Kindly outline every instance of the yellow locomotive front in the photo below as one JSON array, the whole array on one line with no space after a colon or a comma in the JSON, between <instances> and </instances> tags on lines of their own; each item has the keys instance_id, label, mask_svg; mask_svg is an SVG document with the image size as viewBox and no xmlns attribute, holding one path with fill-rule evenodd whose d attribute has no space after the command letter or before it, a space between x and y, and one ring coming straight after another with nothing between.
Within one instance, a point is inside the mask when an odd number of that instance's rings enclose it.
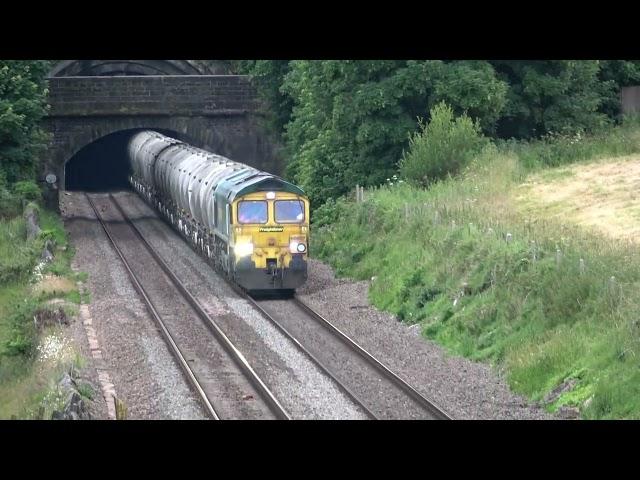
<instances>
[{"instance_id":1,"label":"yellow locomotive front","mask_svg":"<svg viewBox=\"0 0 640 480\"><path fill-rule=\"evenodd\" d=\"M285 191L256 191L235 198L231 205L232 249L233 253L234 275L236 282L249 290L295 289L303 284L307 278L307 267L309 232L309 202L307 198L296 193Z\"/></svg>"}]
</instances>

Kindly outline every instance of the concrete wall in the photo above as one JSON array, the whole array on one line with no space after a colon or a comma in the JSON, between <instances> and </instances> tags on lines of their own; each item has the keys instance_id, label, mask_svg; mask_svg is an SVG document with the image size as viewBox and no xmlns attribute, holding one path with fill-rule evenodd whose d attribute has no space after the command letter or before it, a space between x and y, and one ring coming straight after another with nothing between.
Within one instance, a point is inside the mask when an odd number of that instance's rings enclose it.
<instances>
[{"instance_id":1,"label":"concrete wall","mask_svg":"<svg viewBox=\"0 0 640 480\"><path fill-rule=\"evenodd\" d=\"M632 86L628 87L623 87L621 90L621 96L622 110L623 114L640 113L640 86Z\"/></svg>"}]
</instances>

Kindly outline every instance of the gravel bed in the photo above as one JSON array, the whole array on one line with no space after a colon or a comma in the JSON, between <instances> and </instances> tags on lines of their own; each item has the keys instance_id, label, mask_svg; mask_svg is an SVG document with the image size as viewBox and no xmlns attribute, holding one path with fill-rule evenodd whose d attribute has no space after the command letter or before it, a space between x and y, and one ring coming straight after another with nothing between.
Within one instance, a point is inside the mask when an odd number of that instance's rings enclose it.
<instances>
[{"instance_id":1,"label":"gravel bed","mask_svg":"<svg viewBox=\"0 0 640 480\"><path fill-rule=\"evenodd\" d=\"M177 345L220 417L224 419L261 419L274 418L273 413L238 366L191 306L174 285L139 239L132 228L124 220L112 202L108 200L97 205L105 212L101 214L104 220L109 222L109 229L116 242Z\"/></svg>"},{"instance_id":2,"label":"gravel bed","mask_svg":"<svg viewBox=\"0 0 640 480\"><path fill-rule=\"evenodd\" d=\"M202 413L191 405L193 401L191 392L181 376L177 376L163 365L166 360L165 356L167 352L167 348L164 342L160 338L143 337L140 342L143 350L149 360L149 365L157 381L157 385L162 385L162 388L156 388L155 393L164 413L168 419L195 420L204 418Z\"/></svg>"},{"instance_id":3,"label":"gravel bed","mask_svg":"<svg viewBox=\"0 0 640 480\"><path fill-rule=\"evenodd\" d=\"M80 315L74 317L70 325L68 332L72 340L78 354L86 361L79 372L79 376L76 380L78 384L87 383L91 386L93 393L91 401L85 401L86 408L92 419L108 419L108 411L106 401L102 395L100 385L98 373L93 361L86 333ZM77 264L77 257L74 257L71 265L74 270L79 271L83 271L81 267Z\"/></svg>"},{"instance_id":4,"label":"gravel bed","mask_svg":"<svg viewBox=\"0 0 640 480\"><path fill-rule=\"evenodd\" d=\"M295 419L363 419L367 416L290 341L265 319L245 300L239 297L224 280L220 278L195 251L138 196L130 193L115 194L123 208L152 245L240 351L286 409Z\"/></svg>"},{"instance_id":5,"label":"gravel bed","mask_svg":"<svg viewBox=\"0 0 640 480\"><path fill-rule=\"evenodd\" d=\"M76 250L74 264L80 270L89 273L86 284L91 296L90 309L94 326L102 351L104 363L114 383L117 396L125 402L130 419L206 418L199 404L190 392L182 373L169 352L131 283L127 274L90 207L83 194L69 191L62 199L61 207L70 239ZM94 359L83 350L87 363L91 364Z\"/></svg>"},{"instance_id":6,"label":"gravel bed","mask_svg":"<svg viewBox=\"0 0 640 480\"><path fill-rule=\"evenodd\" d=\"M313 319L294 302L287 300L262 300L258 303L294 337L298 339L312 355L317 358L379 419L433 419L432 414L407 395L359 355L346 346L331 332Z\"/></svg>"},{"instance_id":7,"label":"gravel bed","mask_svg":"<svg viewBox=\"0 0 640 480\"><path fill-rule=\"evenodd\" d=\"M393 315L379 311L370 305L367 297L369 282L354 282L344 279L336 279L330 267L317 260L310 259L308 282L296 293L299 298L339 328L424 395L431 399L456 419L548 419L555 418L539 407L531 404L526 399L511 392L503 379L489 365L450 355L445 352L444 348L423 337L418 326L408 327L397 320Z\"/></svg>"}]
</instances>

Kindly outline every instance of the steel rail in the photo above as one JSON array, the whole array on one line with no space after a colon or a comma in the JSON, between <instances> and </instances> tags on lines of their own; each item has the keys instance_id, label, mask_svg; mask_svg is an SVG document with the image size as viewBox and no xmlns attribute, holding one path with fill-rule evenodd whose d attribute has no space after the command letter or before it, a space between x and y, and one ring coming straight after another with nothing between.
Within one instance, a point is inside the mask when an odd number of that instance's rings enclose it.
<instances>
[{"instance_id":1,"label":"steel rail","mask_svg":"<svg viewBox=\"0 0 640 480\"><path fill-rule=\"evenodd\" d=\"M134 287L138 292L142 298L150 314L159 327L164 339L169 346L169 350L177 360L184 374L194 390L208 415L215 420L219 420L220 418L214 408L182 353L169 332L151 300L127 261L112 235L90 196L86 192L85 195L98 220L115 251L121 260Z\"/></svg>"},{"instance_id":2,"label":"steel rail","mask_svg":"<svg viewBox=\"0 0 640 480\"><path fill-rule=\"evenodd\" d=\"M293 299L297 305L324 326L350 348L356 352L375 368L388 378L404 392L410 396L433 416L439 419L454 419L449 414L431 400L421 394L349 337L300 300L294 297ZM357 394L336 377L331 371L279 322L264 309L245 290L235 283L225 272L218 269L205 258L207 262L218 275L241 297L246 300L265 318L271 323L287 338L307 356L321 370L336 383L336 385L363 410L369 418L378 419L379 417L367 407ZM174 230L172 226L164 216L159 217ZM195 253L200 254L191 243L187 243ZM145 203L156 209L146 199L142 198ZM180 237L185 237L180 231Z\"/></svg>"},{"instance_id":3,"label":"steel rail","mask_svg":"<svg viewBox=\"0 0 640 480\"><path fill-rule=\"evenodd\" d=\"M245 291L225 276L223 277L234 291L247 301L264 317L270 322L304 354L310 358L313 363L333 381L337 384L339 388L361 408L370 419L379 419L377 415L367 407L363 401L347 386L334 375L328 367L327 367L314 355L278 321L264 309L260 306L258 302L254 299Z\"/></svg>"},{"instance_id":4,"label":"steel rail","mask_svg":"<svg viewBox=\"0 0 640 480\"><path fill-rule=\"evenodd\" d=\"M326 375L337 384L339 388L361 408L370 419L379 419L371 410L369 410L359 397L342 382L317 358L310 352L276 320L272 317L252 298L223 271L221 270L206 257L202 257L200 253L191 242L187 241L187 245L210 266L215 273L240 297L246 300L264 317L269 321L306 356ZM186 239L185 235L181 232L177 231L164 215L157 217L164 223L169 226L172 232L176 232L182 239ZM145 198L139 195L145 204L151 207L154 212L157 212L154 205Z\"/></svg>"},{"instance_id":5,"label":"steel rail","mask_svg":"<svg viewBox=\"0 0 640 480\"><path fill-rule=\"evenodd\" d=\"M366 361L394 383L399 388L413 399L422 407L437 419L442 420L449 420L454 419L445 410L440 407L432 400L423 395L408 383L386 366L370 353L358 344L346 334L298 298L296 296L291 300L311 317L341 340L346 346L359 355Z\"/></svg>"},{"instance_id":6,"label":"steel rail","mask_svg":"<svg viewBox=\"0 0 640 480\"><path fill-rule=\"evenodd\" d=\"M237 365L260 394L276 417L280 419L291 419L289 414L275 397L250 365L244 356L235 346L218 325L202 307L195 297L192 295L155 250L146 239L138 228L131 220L115 197L111 194L108 195L110 199L116 207L126 222L132 229L157 263L188 302L232 358Z\"/></svg>"}]
</instances>

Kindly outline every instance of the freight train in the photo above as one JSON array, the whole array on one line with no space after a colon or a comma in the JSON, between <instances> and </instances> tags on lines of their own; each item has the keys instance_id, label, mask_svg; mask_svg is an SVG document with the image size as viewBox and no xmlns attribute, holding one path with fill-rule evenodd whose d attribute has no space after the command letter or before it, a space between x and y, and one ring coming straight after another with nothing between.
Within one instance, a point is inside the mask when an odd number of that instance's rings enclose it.
<instances>
[{"instance_id":1,"label":"freight train","mask_svg":"<svg viewBox=\"0 0 640 480\"><path fill-rule=\"evenodd\" d=\"M134 189L155 208L216 268L244 289L249 291L274 290L291 292L306 281L309 238L309 200L300 188L276 176L195 147L153 131L142 131L131 136L127 148L131 171L129 179Z\"/></svg>"}]
</instances>

